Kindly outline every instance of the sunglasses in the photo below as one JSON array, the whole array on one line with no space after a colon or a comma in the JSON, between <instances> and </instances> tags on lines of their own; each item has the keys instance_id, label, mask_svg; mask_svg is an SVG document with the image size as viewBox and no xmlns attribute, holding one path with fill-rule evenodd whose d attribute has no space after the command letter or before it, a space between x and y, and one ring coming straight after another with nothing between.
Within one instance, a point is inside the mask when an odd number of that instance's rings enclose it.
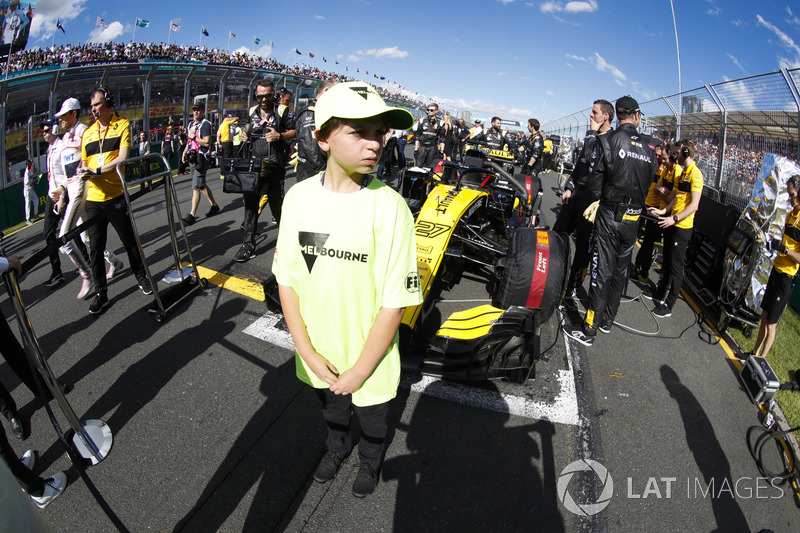
<instances>
[{"instance_id":1,"label":"sunglasses","mask_svg":"<svg viewBox=\"0 0 800 533\"><path fill-rule=\"evenodd\" d=\"M266 99L274 97L274 96L271 92L270 94L266 94L258 95L254 96L259 100Z\"/></svg>"},{"instance_id":2,"label":"sunglasses","mask_svg":"<svg viewBox=\"0 0 800 533\"><path fill-rule=\"evenodd\" d=\"M435 112L439 110L436 109L430 108L426 110L429 112Z\"/></svg>"}]
</instances>

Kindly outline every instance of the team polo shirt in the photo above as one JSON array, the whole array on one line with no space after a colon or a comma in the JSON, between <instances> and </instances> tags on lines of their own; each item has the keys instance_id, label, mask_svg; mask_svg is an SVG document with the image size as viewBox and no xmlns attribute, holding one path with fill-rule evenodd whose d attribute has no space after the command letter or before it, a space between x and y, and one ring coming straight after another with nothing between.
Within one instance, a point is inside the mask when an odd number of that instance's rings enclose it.
<instances>
[{"instance_id":1,"label":"team polo shirt","mask_svg":"<svg viewBox=\"0 0 800 533\"><path fill-rule=\"evenodd\" d=\"M704 179L702 173L696 166L693 161L681 174L679 183L676 190L676 196L674 205L671 214L676 215L682 212L691 202L691 192L702 192ZM696 211L676 224L676 228L689 229L693 227L693 222Z\"/></svg>"},{"instance_id":2,"label":"team polo shirt","mask_svg":"<svg viewBox=\"0 0 800 533\"><path fill-rule=\"evenodd\" d=\"M231 141L230 127L234 119L225 119L219 127L218 134L218 139L220 143L227 142Z\"/></svg>"},{"instance_id":3,"label":"team polo shirt","mask_svg":"<svg viewBox=\"0 0 800 533\"><path fill-rule=\"evenodd\" d=\"M650 185L647 196L645 200L645 205L651 207L658 207L661 202L660 197L656 194L655 189L658 184L662 179L667 170L667 165L660 165L656 172L656 176Z\"/></svg>"},{"instance_id":4,"label":"team polo shirt","mask_svg":"<svg viewBox=\"0 0 800 533\"><path fill-rule=\"evenodd\" d=\"M299 298L300 311L312 346L341 372L351 368L358 359L381 308L401 308L420 304L422 300L418 279L413 219L407 205L400 195L376 179L358 192L343 194L331 192L323 188L318 174L293 186L286 195L272 270L279 284L293 288ZM400 377L399 337L396 333L394 339L374 371L352 396L354 405L367 406L384 403L395 397ZM296 353L296 372L299 379L316 388L329 388L328 384L319 379Z\"/></svg>"},{"instance_id":5,"label":"team polo shirt","mask_svg":"<svg viewBox=\"0 0 800 533\"><path fill-rule=\"evenodd\" d=\"M661 184L669 190L671 191L675 188L675 183L679 181L683 170L681 166L676 163L671 171L667 167L665 170L661 179ZM659 205L660 209L664 209L669 205L661 199Z\"/></svg>"},{"instance_id":6,"label":"team polo shirt","mask_svg":"<svg viewBox=\"0 0 800 533\"><path fill-rule=\"evenodd\" d=\"M129 121L113 114L108 126L101 131L99 121L95 121L84 133L81 146L82 158L86 167L94 169L117 158L122 147L131 147L131 141ZM121 181L115 169L111 169L98 177L93 177L88 180L88 188L87 201L105 202L124 194Z\"/></svg>"},{"instance_id":7,"label":"team polo shirt","mask_svg":"<svg viewBox=\"0 0 800 533\"><path fill-rule=\"evenodd\" d=\"M800 228L798 228L798 217L800 214L793 210L787 214L782 241L783 245L789 250L796 252L800 252ZM796 275L800 266L800 264L796 263L786 253L779 253L774 260L773 265L777 271L790 276Z\"/></svg>"}]
</instances>

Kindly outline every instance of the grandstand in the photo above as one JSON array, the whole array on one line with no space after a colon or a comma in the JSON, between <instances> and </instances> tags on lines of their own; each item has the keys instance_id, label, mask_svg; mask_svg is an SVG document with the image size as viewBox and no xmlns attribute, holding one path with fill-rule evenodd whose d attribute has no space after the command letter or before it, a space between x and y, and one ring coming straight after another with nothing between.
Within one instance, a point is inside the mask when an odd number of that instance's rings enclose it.
<instances>
[{"instance_id":1,"label":"grandstand","mask_svg":"<svg viewBox=\"0 0 800 533\"><path fill-rule=\"evenodd\" d=\"M90 121L89 92L99 84L109 88L115 93L118 113L131 122L132 133L150 131L153 150L159 149L164 127L171 116L177 125L189 123L192 102L202 99L206 105L206 113L215 130L220 120L220 109L242 115L252 104L255 85L261 79L272 79L277 87L287 87L292 91L295 109L312 97L321 80L332 78L344 81L350 78L304 65L287 66L272 59L200 47L146 43L109 43L28 50L14 54L7 73L0 82L0 130L6 133L0 137L0 151L5 154L5 165L0 165L0 226L7 227L24 219L21 210L21 172L27 159L32 159L39 170L45 169L46 143L41 139L40 119L52 117L66 98L74 96L82 102L81 120ZM416 118L423 115L424 103L378 88L388 103L408 109ZM41 199L46 193L46 179L35 188Z\"/></svg>"}]
</instances>

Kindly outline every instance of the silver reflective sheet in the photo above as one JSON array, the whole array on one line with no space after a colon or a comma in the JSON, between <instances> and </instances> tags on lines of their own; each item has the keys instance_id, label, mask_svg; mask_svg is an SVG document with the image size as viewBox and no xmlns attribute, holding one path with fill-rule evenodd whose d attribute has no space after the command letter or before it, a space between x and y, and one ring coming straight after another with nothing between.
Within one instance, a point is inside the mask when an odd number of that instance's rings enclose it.
<instances>
[{"instance_id":1,"label":"silver reflective sheet","mask_svg":"<svg viewBox=\"0 0 800 533\"><path fill-rule=\"evenodd\" d=\"M760 309L764 290L771 271L773 256L767 243L772 240L781 240L786 217L791 208L786 184L789 177L800 174L800 166L795 162L785 157L775 154L769 153L764 156L764 161L756 180L751 198L741 217L750 219L761 231L760 238L764 246L755 248L761 256L757 260L757 266L745 298L746 304L752 309Z\"/></svg>"}]
</instances>

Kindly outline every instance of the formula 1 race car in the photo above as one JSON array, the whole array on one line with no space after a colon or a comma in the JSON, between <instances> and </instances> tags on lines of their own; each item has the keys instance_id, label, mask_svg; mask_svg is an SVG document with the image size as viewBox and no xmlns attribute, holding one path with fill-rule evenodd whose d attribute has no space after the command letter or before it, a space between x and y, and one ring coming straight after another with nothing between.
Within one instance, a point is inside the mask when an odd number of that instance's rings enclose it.
<instances>
[{"instance_id":1,"label":"formula 1 race car","mask_svg":"<svg viewBox=\"0 0 800 533\"><path fill-rule=\"evenodd\" d=\"M485 151L471 149L466 152L463 164L441 161L434 170L413 167L405 170L401 178L401 191L415 216L418 273L424 302L406 310L400 330L402 363L405 368L451 379L466 380L503 379L520 383L530 378L539 355L540 326L550 318L562 297L571 259L570 240L539 226L539 212L543 192L538 178L527 175L511 175ZM466 271L484 277L494 305L484 305L454 313L442 322L434 311L436 301L443 290L451 290Z\"/></svg>"}]
</instances>

